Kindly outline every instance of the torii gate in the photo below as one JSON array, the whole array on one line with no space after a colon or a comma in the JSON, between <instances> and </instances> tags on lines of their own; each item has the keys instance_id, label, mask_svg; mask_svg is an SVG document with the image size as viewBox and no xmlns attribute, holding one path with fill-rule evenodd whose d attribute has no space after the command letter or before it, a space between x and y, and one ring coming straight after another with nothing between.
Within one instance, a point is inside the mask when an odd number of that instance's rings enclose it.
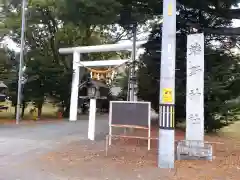
<instances>
[{"instance_id":1,"label":"torii gate","mask_svg":"<svg viewBox=\"0 0 240 180\"><path fill-rule=\"evenodd\" d=\"M112 60L108 60L88 61L80 61L80 54L85 53L103 52L122 51L124 50L131 51L130 49L132 48L132 44L130 41L129 43L109 44L104 45L88 46L77 47L65 48L60 48L59 51L60 54L73 54L73 74L71 92L70 108L70 112L69 121L76 121L77 119L78 99L78 88L79 82L80 68L78 67L91 67L96 66L100 67L109 66L117 66L122 64L125 63L131 59ZM145 43L147 42L145 41L138 41L140 42L136 42L136 49L138 48Z\"/></svg>"}]
</instances>

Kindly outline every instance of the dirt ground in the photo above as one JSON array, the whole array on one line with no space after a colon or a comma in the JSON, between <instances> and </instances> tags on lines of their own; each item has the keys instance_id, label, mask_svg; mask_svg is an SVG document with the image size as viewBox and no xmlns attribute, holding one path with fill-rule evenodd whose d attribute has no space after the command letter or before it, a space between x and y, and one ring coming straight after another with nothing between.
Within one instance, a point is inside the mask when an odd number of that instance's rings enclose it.
<instances>
[{"instance_id":1,"label":"dirt ground","mask_svg":"<svg viewBox=\"0 0 240 180\"><path fill-rule=\"evenodd\" d=\"M170 170L157 168L157 153L156 149L157 145L156 139L152 141L152 150L147 152L147 142L144 140L122 139L113 141L113 146L109 149L108 156L105 155L105 147L104 142L89 143L89 141L83 142L76 142L72 143L67 146L59 148L57 151L51 152L40 157L39 160L40 168L45 171L60 175L61 177L68 176L70 173L73 178L70 179L87 180L102 180L106 179L111 180L133 180L137 179L158 180L165 180L169 179L174 180L232 180L238 180L240 176L240 141L232 138L225 138L214 136L206 136L207 141L213 142L214 154L214 159L212 162L208 161L176 161L175 165L175 169ZM184 139L184 133L176 130L176 140ZM138 131L133 134L142 135L147 132ZM156 128L153 132L153 136L157 136ZM216 144L218 143L225 143L223 144Z\"/></svg>"}]
</instances>

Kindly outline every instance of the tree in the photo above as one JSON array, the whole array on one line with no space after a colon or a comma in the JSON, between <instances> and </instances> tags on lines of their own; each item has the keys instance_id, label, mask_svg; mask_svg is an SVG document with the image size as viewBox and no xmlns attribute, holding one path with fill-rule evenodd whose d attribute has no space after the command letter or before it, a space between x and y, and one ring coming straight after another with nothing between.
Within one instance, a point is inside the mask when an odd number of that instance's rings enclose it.
<instances>
[{"instance_id":1,"label":"tree","mask_svg":"<svg viewBox=\"0 0 240 180\"><path fill-rule=\"evenodd\" d=\"M0 41L2 41L5 36L5 35L7 32L7 30L5 26L6 13L7 5L8 7L8 2L5 0L0 0Z\"/></svg>"},{"instance_id":2,"label":"tree","mask_svg":"<svg viewBox=\"0 0 240 180\"><path fill-rule=\"evenodd\" d=\"M28 80L24 87L25 101L33 101L39 108L39 114L40 114L43 101L46 96L52 97L59 102L64 108L66 112L65 115L67 115L69 111L70 95L72 75L72 58L69 56L65 57L60 55L57 50L61 47L69 47L78 45L90 45L106 43L108 41L112 41L111 36L108 31L106 33L102 27L106 24L111 24L113 15L108 13L113 13L109 8L108 11L99 10L100 7L106 7L111 1L96 2L94 1L90 3L86 1L74 1L70 3L67 1L45 1L31 0L28 5L28 11L25 50L25 56L24 60L27 68L26 73ZM12 30L8 35L16 42L20 44L20 32L21 6L18 4L13 4L14 11L9 11L6 23L8 28ZM114 53L97 53L95 54L82 56L81 60L89 59L89 60L110 58L119 54ZM81 12L81 18L74 19L77 15L79 9ZM97 9L95 14L90 11L93 8ZM81 68L81 77L84 75L85 71ZM74 5L74 9L71 9L72 5Z\"/></svg>"},{"instance_id":3,"label":"tree","mask_svg":"<svg viewBox=\"0 0 240 180\"><path fill-rule=\"evenodd\" d=\"M4 82L7 86L7 95L9 96L13 106L16 106L17 100L16 92L17 92L18 73L18 67L15 60L16 56L15 52L11 51L6 47L0 49L0 80Z\"/></svg>"},{"instance_id":4,"label":"tree","mask_svg":"<svg viewBox=\"0 0 240 180\"><path fill-rule=\"evenodd\" d=\"M219 37L215 35L205 33L205 62L206 66L205 73L205 127L206 131L210 131L221 128L223 126L228 124L227 122L235 118L234 111L238 107L234 106L229 106L228 101L239 96L239 91L236 90L237 83L239 83L239 67L239 57L232 55L230 50L224 46L226 37ZM139 95L143 100L151 101L154 109L158 110L159 105L158 105L159 89L159 81L161 52L159 51L161 48L161 25L156 25L150 36L148 43L145 45L146 51L141 60L147 65L139 70ZM186 80L186 36L191 33L192 29L187 27L180 21L177 22L177 32L178 30L176 45L176 101L176 114L177 120L184 118L185 114L185 98L186 86L185 88ZM194 16L199 19L202 26L209 27L229 25L229 21L220 18L213 20L213 18L207 17L197 14L198 11L194 10L189 10L183 9L177 17L178 20L183 16L189 17ZM216 49L211 43L215 38L221 42L220 49Z\"/></svg>"},{"instance_id":5,"label":"tree","mask_svg":"<svg viewBox=\"0 0 240 180\"><path fill-rule=\"evenodd\" d=\"M121 90L117 97L117 98L125 100L127 100L128 93L128 89L129 73L129 69L125 69L125 72L123 72L117 75L113 81L113 82L112 86L114 87L121 88Z\"/></svg>"},{"instance_id":6,"label":"tree","mask_svg":"<svg viewBox=\"0 0 240 180\"><path fill-rule=\"evenodd\" d=\"M30 0L28 4L27 15L27 24L25 54L24 60L27 67L26 73L28 80L24 87L25 100L35 102L39 108L39 115L43 101L46 96L52 97L62 104L67 116L69 109L70 95L72 72L72 58L69 56L60 56L57 50L62 47L69 47L78 45L91 45L119 41L122 37L131 33L135 25L141 25L146 23L146 21L162 14L162 1L150 0L138 0L134 1L118 0L87 1L83 0ZM233 0L229 1L223 0L216 2L212 0L204 2L195 2L184 0L179 0L178 5L179 14L177 17L177 25L180 32L177 43L179 47L184 47L186 40L186 35L194 30L193 27L199 32L205 32L206 36L206 47L212 52L217 53L210 45L211 41L216 40L221 41L222 49L225 48L226 42L234 45L237 41L237 37L215 36L220 32L224 35L231 35L226 32L234 29L227 27L231 24L231 20L238 11L229 9L236 1ZM150 81L141 80L142 76L139 81L141 86L139 93L145 99L152 99L154 93L159 92L155 89L147 90L146 85L142 84L148 82L147 86L151 86L155 87L158 83L159 70L155 68L153 61L145 62L145 59L155 59L156 63L158 62L160 53L156 52L160 45L152 48L150 44L156 44L156 37L160 38L157 31L161 31L161 29L155 29L150 37L154 41L148 41L146 54L142 57L147 66L141 69L140 74L153 74ZM8 2L4 12L7 18L4 20L4 24L10 31L7 35L11 37L15 42L20 43L20 39L21 5L20 0L12 0ZM185 82L184 76L185 59L184 48L177 49L178 55L178 65L182 71L177 71L179 92L184 92L181 83ZM105 59L106 58L120 56L118 53L98 53L89 55L87 54L82 55L81 60ZM125 30L119 33L115 33L119 27L115 24L121 25ZM179 102L183 102L184 94L178 94ZM81 78L87 73L81 68ZM156 110L158 106L153 99L153 104ZM236 87L236 84L231 86L231 90ZM234 78L237 79L237 74L233 73ZM233 59L230 55L225 58ZM214 84L211 82L209 88ZM182 103L182 109L185 109Z\"/></svg>"},{"instance_id":7,"label":"tree","mask_svg":"<svg viewBox=\"0 0 240 180\"><path fill-rule=\"evenodd\" d=\"M233 19L239 19L240 9L232 9L232 6L237 7L238 7L238 1L236 0L229 0L231 1L224 0L216 1L212 0L204 1L197 1L179 0L176 6L180 9L192 9L196 11L200 14L205 16L206 17L214 17L214 19L223 18L227 19L231 21ZM199 21L199 20L192 17L189 20L186 15L185 17L181 17L181 22L183 22L188 26L206 32L204 33L230 36L234 36L239 35L240 31L239 27L220 27L222 26L215 27L211 27L211 26L207 27L203 26Z\"/></svg>"}]
</instances>

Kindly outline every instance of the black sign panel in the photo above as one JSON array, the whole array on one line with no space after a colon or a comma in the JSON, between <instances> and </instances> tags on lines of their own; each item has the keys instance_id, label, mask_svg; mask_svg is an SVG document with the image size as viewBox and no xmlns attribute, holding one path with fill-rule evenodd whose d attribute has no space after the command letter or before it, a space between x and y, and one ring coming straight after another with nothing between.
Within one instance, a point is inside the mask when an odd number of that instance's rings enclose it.
<instances>
[{"instance_id":1,"label":"black sign panel","mask_svg":"<svg viewBox=\"0 0 240 180\"><path fill-rule=\"evenodd\" d=\"M123 125L138 126L147 127L149 126L150 116L150 103L138 102L124 102L118 101L120 102L112 101L110 106L111 118L112 123L111 124L119 125Z\"/></svg>"}]
</instances>

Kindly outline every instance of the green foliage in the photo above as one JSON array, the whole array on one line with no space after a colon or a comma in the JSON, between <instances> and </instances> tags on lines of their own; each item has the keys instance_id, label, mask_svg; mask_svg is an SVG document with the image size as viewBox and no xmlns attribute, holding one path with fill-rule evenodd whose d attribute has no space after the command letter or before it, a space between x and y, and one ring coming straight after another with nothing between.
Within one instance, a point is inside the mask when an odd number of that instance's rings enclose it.
<instances>
[{"instance_id":1,"label":"green foliage","mask_svg":"<svg viewBox=\"0 0 240 180\"><path fill-rule=\"evenodd\" d=\"M118 87L122 88L121 89L121 91L118 96L119 99L127 100L128 91L128 87L129 73L129 69L126 69L124 73L123 71L122 73L117 75L113 82L113 86Z\"/></svg>"},{"instance_id":2,"label":"green foliage","mask_svg":"<svg viewBox=\"0 0 240 180\"><path fill-rule=\"evenodd\" d=\"M62 20L69 22L71 22L76 25L92 26L95 25L106 25L111 24L115 22L117 17L117 13L121 7L120 3L114 0L100 0L102 1L94 0L89 1L87 0L74 0L70 1L66 0L62 0L62 4L60 6L60 12L61 10L60 16Z\"/></svg>"},{"instance_id":3,"label":"green foliage","mask_svg":"<svg viewBox=\"0 0 240 180\"><path fill-rule=\"evenodd\" d=\"M205 128L207 132L222 128L223 127L236 118L236 109L238 109L235 105L227 103L227 101L237 98L240 94L236 87L239 82L240 73L239 58L226 51L213 49L209 42L209 37L206 37L205 42L206 46L205 47ZM145 46L146 48L146 52L141 59L145 63L146 67L141 68L139 72L139 96L143 99L152 102L152 107L158 111L159 103L159 93L159 81L161 57L161 28L156 27L151 34L149 41ZM188 32L179 25L178 29L180 33L177 36L176 67L176 120L183 119L185 116L186 74L186 39Z\"/></svg>"},{"instance_id":4,"label":"green foliage","mask_svg":"<svg viewBox=\"0 0 240 180\"><path fill-rule=\"evenodd\" d=\"M17 90L18 74L18 68L16 65L15 57L16 57L14 52L7 50L9 49L4 48L0 50L0 80L4 82L7 86L8 87L8 91L7 91L9 96L12 101L12 105L16 105L16 99L17 101L16 94Z\"/></svg>"},{"instance_id":5,"label":"green foliage","mask_svg":"<svg viewBox=\"0 0 240 180\"><path fill-rule=\"evenodd\" d=\"M237 89L239 82L239 57L231 54L229 44L234 44L234 37L220 36L215 35L217 31L214 29L231 25L231 18L225 18L227 14L219 13L215 11L227 11L236 1L224 1L219 2L213 1L194 1L182 0L178 2L177 28L176 57L176 114L177 120L184 119L185 115L186 75L186 38L188 34L193 33L192 27L194 27L200 32L205 32L205 104L205 127L206 131L211 131L219 129L224 126L229 124L232 120L236 120L236 112L238 109L238 104L228 103L228 101L234 99L239 96L239 92ZM146 45L146 52L142 57L142 61L147 65L139 70L139 96L145 100L151 101L154 109L158 111L159 105L158 106L159 88L160 63L161 59L161 26L156 25L153 30ZM216 50L214 46L211 44L214 40L220 42L220 50ZM216 7L217 10L210 9L209 6ZM221 31L222 35L227 32Z\"/></svg>"},{"instance_id":6,"label":"green foliage","mask_svg":"<svg viewBox=\"0 0 240 180\"><path fill-rule=\"evenodd\" d=\"M27 21L25 36L26 40L25 47L24 61L26 68L25 76L28 78L23 90L24 97L23 102L33 101L40 111L45 98L50 97L62 105L65 110L66 117L69 110L70 93L72 74L72 56L63 56L58 53L58 48L86 45L92 45L116 42L122 38L132 33L134 25L141 25L146 24L147 20L151 19L162 14L162 1L152 0L90 0L28 0ZM230 13L225 13L231 6L236 4L236 0L227 1L227 0L216 1L212 0L204 1L200 1L178 0L178 6L177 27L178 31L177 40L177 51L176 78L176 104L177 102L176 114L181 120L185 115L185 106L186 60L185 56L186 52L186 35L193 32L190 26L193 24L199 32L205 32L205 53L206 68L205 79L205 127L208 132L214 129L218 129L229 123L229 120L233 120L236 114L238 103L229 103L229 101L239 96L239 58L232 55L226 50L226 42L235 45L237 37L216 36L216 29L231 26L231 20ZM156 23L152 32L146 45L146 52L141 58L146 66L140 69L138 78L139 88L139 96L141 99L151 101L154 109L158 110L159 104L158 100L161 48L161 27ZM4 30L4 34L0 35L2 38L6 34L17 43L20 44L21 20L21 0L2 0L4 7L1 18L2 25L0 29ZM19 57L10 52L0 51L0 79L5 81L9 88L9 93L13 100L13 104L16 104L17 79L18 71L18 63ZM115 58L130 56L126 53L114 53L102 53L86 54L82 55L81 60L89 60ZM128 74L127 72L115 81L118 86L122 87L122 97L126 97L127 91ZM211 43L214 39L221 42L222 50L217 50L212 47ZM81 78L86 76L87 72L81 68ZM117 31L121 28L122 32ZM121 27L116 26L118 23ZM223 34L227 32L222 31Z\"/></svg>"},{"instance_id":7,"label":"green foliage","mask_svg":"<svg viewBox=\"0 0 240 180\"><path fill-rule=\"evenodd\" d=\"M119 3L116 1L114 6L113 0L97 1L88 1L78 0L69 2L64 0L59 1L51 0L32 0L28 2L27 21L27 26L25 35L26 41L24 61L27 68L25 74L28 80L24 86L23 92L24 94L24 102L33 101L40 109L46 97L50 97L53 98L63 106L66 111L65 115L68 115L69 108L70 94L72 75L72 57L68 56L64 57L57 52L60 47L69 47L83 45L90 45L106 43L108 41L112 41L112 35L107 32L103 29L103 26L111 24L117 16L115 13L119 7ZM15 11L9 11L6 21L7 27L12 30L8 35L16 42L20 44L20 37L21 9L21 5L14 5ZM86 59L90 60L99 59L117 58L119 55L116 53L109 52L111 53L98 53L82 56L82 60ZM83 76L85 71L81 69L81 76Z\"/></svg>"},{"instance_id":8,"label":"green foliage","mask_svg":"<svg viewBox=\"0 0 240 180\"><path fill-rule=\"evenodd\" d=\"M121 10L120 8L118 23L124 27L128 29L129 27L131 30L132 26L132 25L139 24L145 24L147 20L152 19L157 15L161 15L162 13L162 8L158 8L162 6L162 2L161 1L151 0L134 0L130 1L126 0L117 0L122 6Z\"/></svg>"}]
</instances>

